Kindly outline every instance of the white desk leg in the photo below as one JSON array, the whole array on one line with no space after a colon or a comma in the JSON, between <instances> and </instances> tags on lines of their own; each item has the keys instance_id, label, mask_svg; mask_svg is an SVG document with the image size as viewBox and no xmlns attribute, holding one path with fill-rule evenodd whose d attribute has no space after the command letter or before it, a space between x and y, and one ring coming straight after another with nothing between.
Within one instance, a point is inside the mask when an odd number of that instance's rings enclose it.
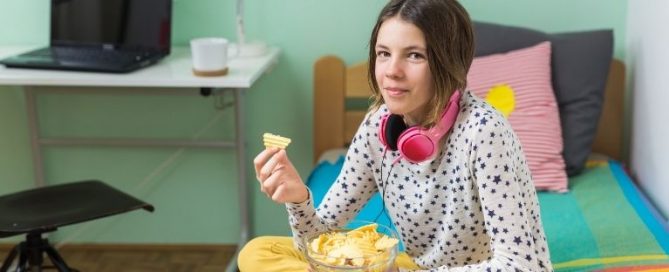
<instances>
[{"instance_id":1,"label":"white desk leg","mask_svg":"<svg viewBox=\"0 0 669 272\"><path fill-rule=\"evenodd\" d=\"M43 161L40 140L39 121L36 103L36 96L31 87L26 86L24 88L25 101L26 105L29 133L32 152L33 168L35 184L36 187L41 187L45 185L43 167Z\"/></svg>"},{"instance_id":2,"label":"white desk leg","mask_svg":"<svg viewBox=\"0 0 669 272\"><path fill-rule=\"evenodd\" d=\"M237 164L238 182L239 190L238 194L240 214L240 237L237 249L230 262L226 270L228 272L238 271L237 262L238 255L241 249L246 243L249 240L251 229L249 218L249 200L250 202L249 191L246 175L246 158L245 154L246 150L245 146L244 119L244 90L238 88L234 90L235 110L236 145L237 151Z\"/></svg>"}]
</instances>

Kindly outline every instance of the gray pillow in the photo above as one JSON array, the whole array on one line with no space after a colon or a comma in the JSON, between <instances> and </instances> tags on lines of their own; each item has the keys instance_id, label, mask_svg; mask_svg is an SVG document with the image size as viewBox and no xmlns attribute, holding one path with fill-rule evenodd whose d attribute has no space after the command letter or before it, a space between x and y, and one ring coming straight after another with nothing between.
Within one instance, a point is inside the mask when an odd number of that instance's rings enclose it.
<instances>
[{"instance_id":1,"label":"gray pillow","mask_svg":"<svg viewBox=\"0 0 669 272\"><path fill-rule=\"evenodd\" d=\"M580 173L583 169L594 139L603 103L605 88L613 52L613 30L600 30L550 34L526 28L479 22L474 22L474 28L476 43L476 56L481 56L505 52L534 45L544 41L550 41L552 45L551 65L552 69L552 82L559 108L564 145L563 155L568 175L571 176Z\"/></svg>"}]
</instances>

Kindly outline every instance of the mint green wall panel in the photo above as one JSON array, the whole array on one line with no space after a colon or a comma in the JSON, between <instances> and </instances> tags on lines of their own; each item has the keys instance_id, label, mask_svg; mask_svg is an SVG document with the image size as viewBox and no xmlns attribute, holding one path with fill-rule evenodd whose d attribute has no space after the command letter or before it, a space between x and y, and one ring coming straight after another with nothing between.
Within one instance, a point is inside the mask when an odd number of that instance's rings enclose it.
<instances>
[{"instance_id":1,"label":"mint green wall panel","mask_svg":"<svg viewBox=\"0 0 669 272\"><path fill-rule=\"evenodd\" d=\"M48 147L44 152L47 178L52 184L95 177L156 205L156 213L136 212L62 229L55 238L74 242L163 243L236 243L239 229L235 156L232 150L157 148ZM336 54L349 64L364 60L367 56L369 33L384 0L284 0L246 0L245 7L247 41L261 40L281 49L280 62L245 93L246 123L242 126L247 136L247 166L248 184L253 192L252 200L254 232L259 235L290 235L284 206L271 202L259 190L252 166L252 158L262 150L261 135L265 132L277 133L294 139L287 152L305 180L312 166L312 65L317 58L326 54ZM218 111L214 106L214 99L192 96L109 95L110 89L104 89L100 94L72 95L51 94L41 95L38 101L43 134L49 136L121 136L165 138L192 137L214 120L214 124L201 137L230 139L234 136L232 116L230 110ZM492 1L486 0L461 0L474 19L536 28L551 32L606 28L615 29L615 55L621 59L624 55L625 18L627 1L525 0ZM4 152L0 156L0 193L32 187L32 166L23 98L20 87L0 87L0 147ZM236 40L234 20L234 0L174 0L173 45L187 47L189 39L207 36L220 36ZM0 45L33 44L46 44L48 35L48 0L3 0L3 7L0 11Z\"/></svg>"},{"instance_id":2,"label":"mint green wall panel","mask_svg":"<svg viewBox=\"0 0 669 272\"><path fill-rule=\"evenodd\" d=\"M612 1L600 0L583 1L579 0L546 1L528 0L494 1L476 0L462 0L463 5L467 8L473 18L477 20L502 23L506 24L536 28L548 32L562 32L601 29L614 29L614 54L617 59L624 60L624 55L627 9L627 1L616 0Z\"/></svg>"}]
</instances>

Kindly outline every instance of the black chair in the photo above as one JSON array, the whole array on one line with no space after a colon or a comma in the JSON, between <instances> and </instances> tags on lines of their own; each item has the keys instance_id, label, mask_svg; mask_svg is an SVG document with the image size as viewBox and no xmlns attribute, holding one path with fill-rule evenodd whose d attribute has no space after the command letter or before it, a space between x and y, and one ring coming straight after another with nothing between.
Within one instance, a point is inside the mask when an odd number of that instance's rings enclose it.
<instances>
[{"instance_id":1,"label":"black chair","mask_svg":"<svg viewBox=\"0 0 669 272\"><path fill-rule=\"evenodd\" d=\"M0 238L26 234L26 239L14 247L3 262L0 268L0 272L6 272L14 262L18 254L19 258L15 271L25 271L36 272L48 267L43 267L43 254L46 253L55 268L61 272L77 271L70 268L47 239L41 237L43 233L55 231L59 227L140 209L155 211L153 206L116 189L100 181L92 180L47 186L0 196Z\"/></svg>"}]
</instances>

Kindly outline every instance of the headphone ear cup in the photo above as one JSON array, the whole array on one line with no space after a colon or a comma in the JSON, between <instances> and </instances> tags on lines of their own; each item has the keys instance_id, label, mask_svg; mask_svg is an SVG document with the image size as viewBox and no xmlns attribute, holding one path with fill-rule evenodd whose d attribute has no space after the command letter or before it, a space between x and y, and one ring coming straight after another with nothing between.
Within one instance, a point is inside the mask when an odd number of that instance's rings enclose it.
<instances>
[{"instance_id":1,"label":"headphone ear cup","mask_svg":"<svg viewBox=\"0 0 669 272\"><path fill-rule=\"evenodd\" d=\"M418 163L426 160L432 156L435 153L436 145L428 135L426 130L416 127L411 127L400 135L398 145L398 149L402 156L411 162Z\"/></svg>"},{"instance_id":2,"label":"headphone ear cup","mask_svg":"<svg viewBox=\"0 0 669 272\"><path fill-rule=\"evenodd\" d=\"M395 151L397 150L397 146L400 136L407 128L407 126L400 115L391 114L388 118L385 123L384 134L386 145L390 150Z\"/></svg>"}]
</instances>

